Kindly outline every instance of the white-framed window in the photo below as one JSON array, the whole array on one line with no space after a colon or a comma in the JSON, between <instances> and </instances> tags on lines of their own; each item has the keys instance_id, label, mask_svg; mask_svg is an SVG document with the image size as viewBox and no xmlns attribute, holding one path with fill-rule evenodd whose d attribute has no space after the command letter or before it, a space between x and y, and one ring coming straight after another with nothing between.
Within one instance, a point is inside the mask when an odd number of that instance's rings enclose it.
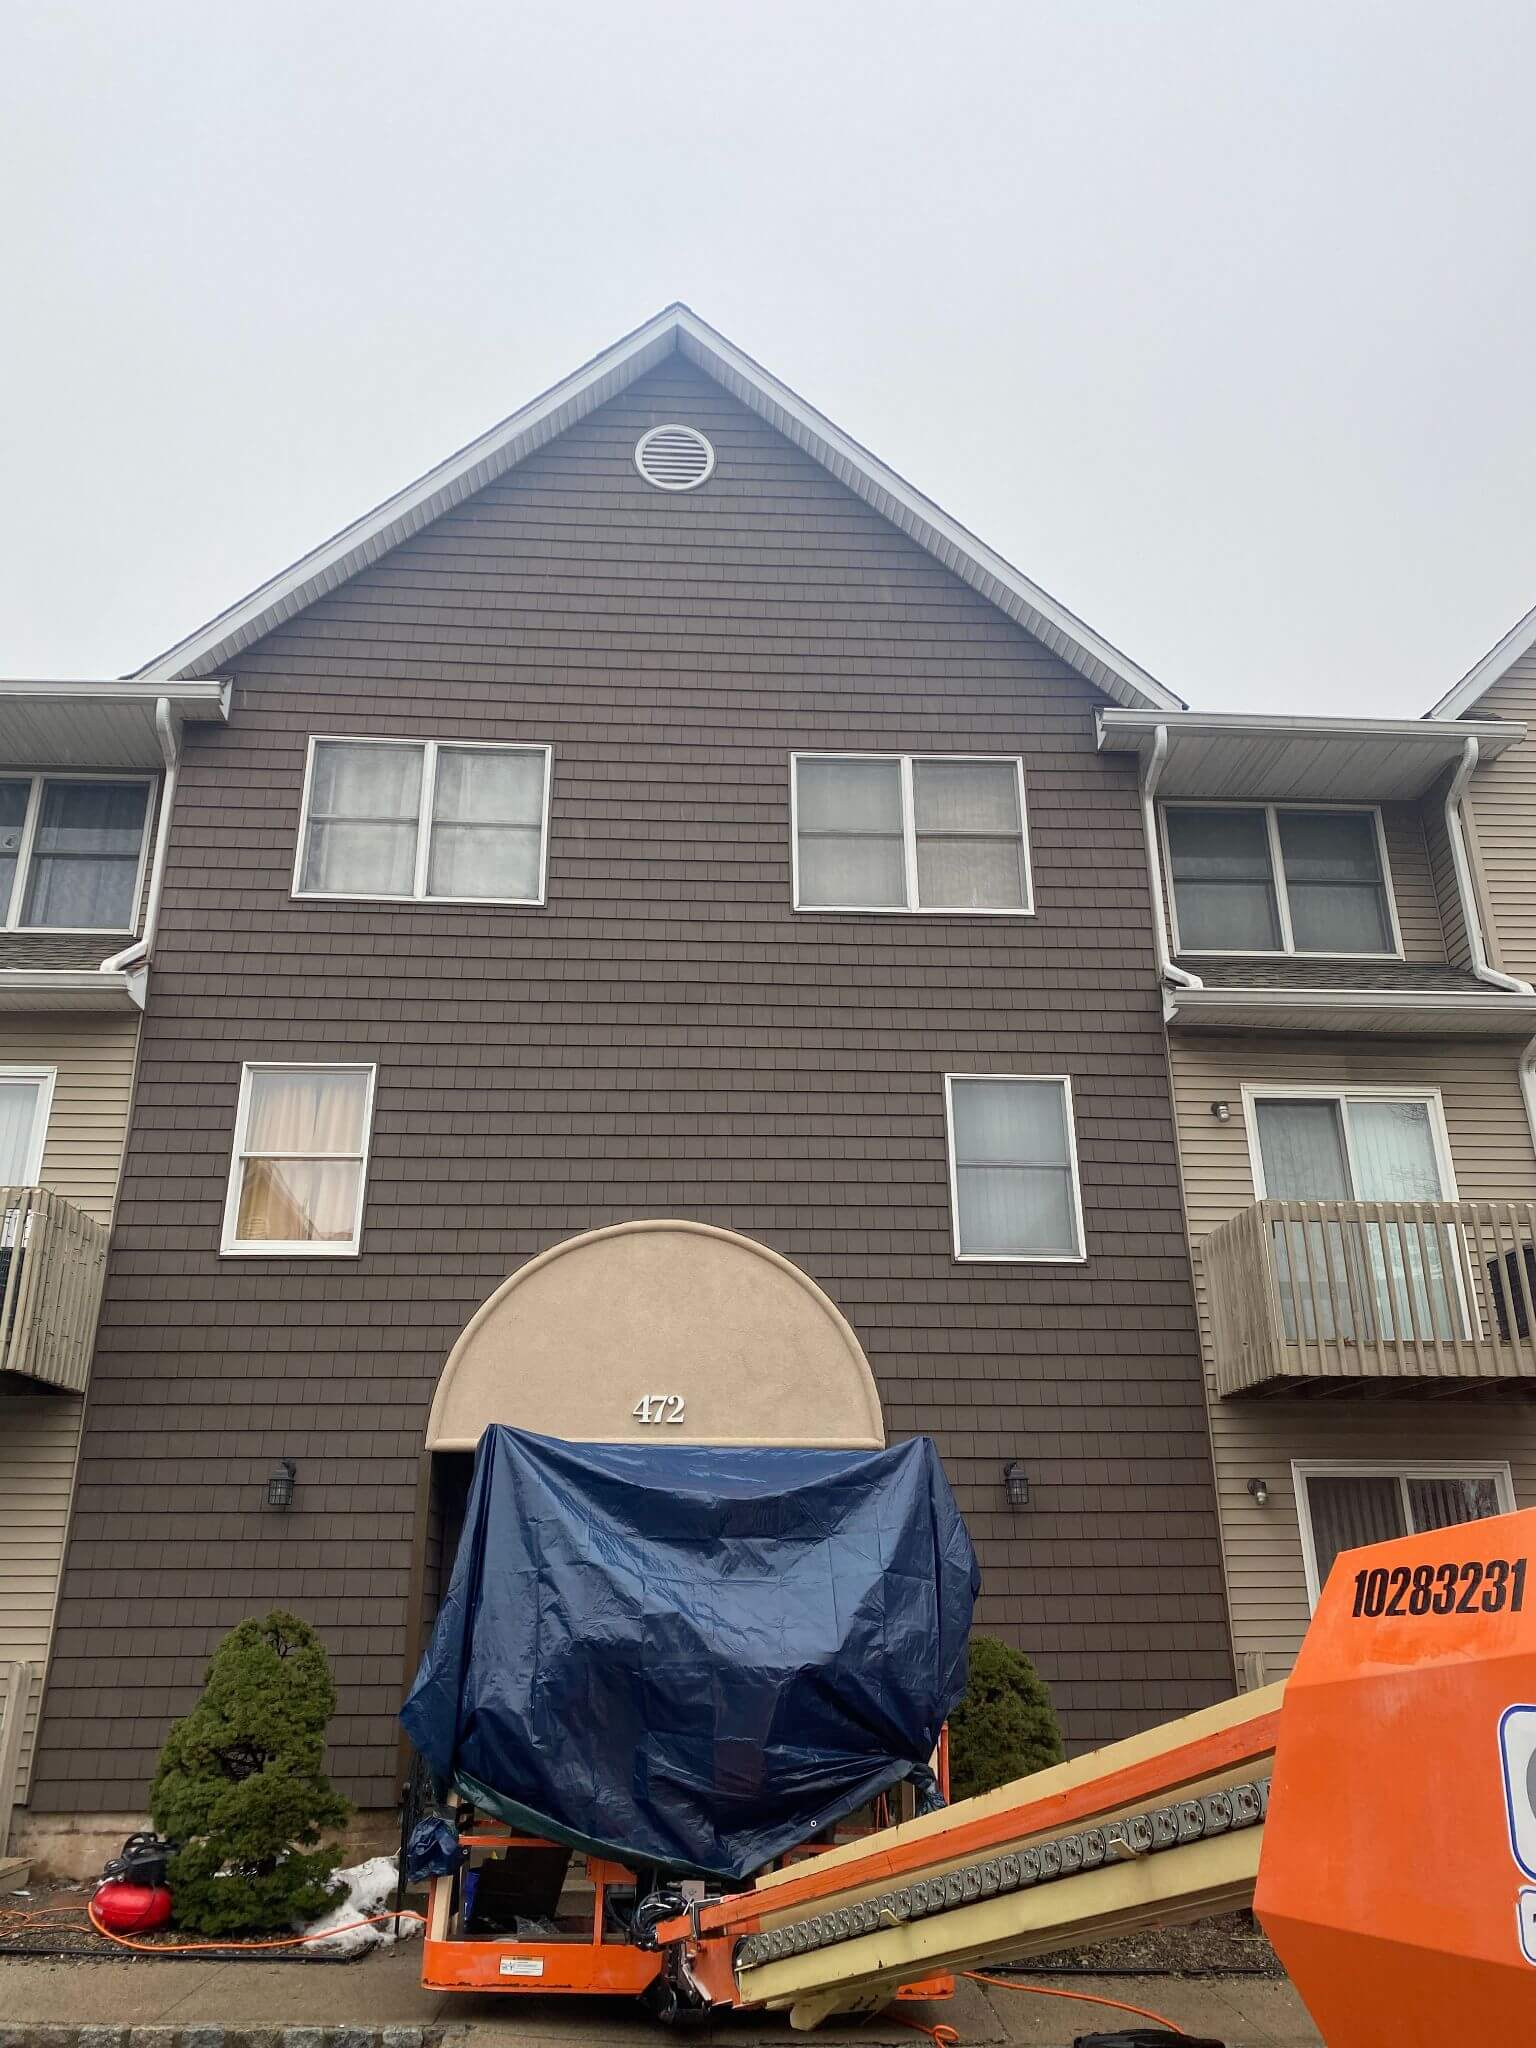
<instances>
[{"instance_id":1,"label":"white-framed window","mask_svg":"<svg viewBox=\"0 0 1536 2048\"><path fill-rule=\"evenodd\" d=\"M295 897L377 901L540 905L545 901L552 749L545 745L315 736L309 742L293 887Z\"/></svg>"},{"instance_id":2,"label":"white-framed window","mask_svg":"<svg viewBox=\"0 0 1536 2048\"><path fill-rule=\"evenodd\" d=\"M1459 1199L1439 1088L1243 1084L1243 1105L1255 1190L1259 1199L1317 1202L1439 1203ZM1347 1212L1338 1220L1273 1222L1273 1245L1287 1340L1376 1338L1449 1339L1470 1334L1469 1299L1461 1238L1454 1225L1422 1228L1412 1221L1357 1219Z\"/></svg>"},{"instance_id":3,"label":"white-framed window","mask_svg":"<svg viewBox=\"0 0 1536 2048\"><path fill-rule=\"evenodd\" d=\"M1310 1607L1315 1607L1334 1561L1342 1551L1515 1511L1515 1503L1509 1463L1492 1459L1484 1462L1443 1461L1359 1464L1329 1461L1293 1461L1292 1465Z\"/></svg>"},{"instance_id":4,"label":"white-framed window","mask_svg":"<svg viewBox=\"0 0 1536 2048\"><path fill-rule=\"evenodd\" d=\"M37 773L0 776L0 894L4 929L131 933L136 927L147 853L153 781L145 777Z\"/></svg>"},{"instance_id":5,"label":"white-framed window","mask_svg":"<svg viewBox=\"0 0 1536 2048\"><path fill-rule=\"evenodd\" d=\"M57 1074L53 1067L0 1065L0 1187L28 1187L39 1185L47 1129Z\"/></svg>"},{"instance_id":6,"label":"white-framed window","mask_svg":"<svg viewBox=\"0 0 1536 2048\"><path fill-rule=\"evenodd\" d=\"M1081 1262L1085 1249L1071 1083L1068 1076L945 1074L945 1102L954 1252L956 1260L1000 1262Z\"/></svg>"},{"instance_id":7,"label":"white-framed window","mask_svg":"<svg viewBox=\"0 0 1536 2048\"><path fill-rule=\"evenodd\" d=\"M1169 882L1174 948L1177 953L1389 958L1403 957L1380 808L1321 805L1178 802L1162 807L1163 852Z\"/></svg>"},{"instance_id":8,"label":"white-framed window","mask_svg":"<svg viewBox=\"0 0 1536 2048\"><path fill-rule=\"evenodd\" d=\"M939 755L796 753L791 756L791 832L794 908L800 910L1029 916L1032 906L1023 764L1019 757Z\"/></svg>"},{"instance_id":9,"label":"white-framed window","mask_svg":"<svg viewBox=\"0 0 1536 2048\"><path fill-rule=\"evenodd\" d=\"M243 1065L221 1247L222 1253L267 1256L346 1256L359 1250L376 1072L374 1065L254 1062Z\"/></svg>"}]
</instances>

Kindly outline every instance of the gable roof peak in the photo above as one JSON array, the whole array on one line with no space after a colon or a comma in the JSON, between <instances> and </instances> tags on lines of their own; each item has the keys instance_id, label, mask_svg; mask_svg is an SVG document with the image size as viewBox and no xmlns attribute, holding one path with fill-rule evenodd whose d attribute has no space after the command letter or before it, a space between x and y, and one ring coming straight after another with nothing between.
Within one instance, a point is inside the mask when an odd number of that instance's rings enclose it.
<instances>
[{"instance_id":1,"label":"gable roof peak","mask_svg":"<svg viewBox=\"0 0 1536 2048\"><path fill-rule=\"evenodd\" d=\"M1425 715L1430 719L1447 720L1459 718L1474 707L1513 665L1536 646L1536 607L1532 607Z\"/></svg>"},{"instance_id":2,"label":"gable roof peak","mask_svg":"<svg viewBox=\"0 0 1536 2048\"><path fill-rule=\"evenodd\" d=\"M679 352L915 542L1119 704L1133 708L1180 710L1182 701L681 302L673 301L604 351L137 671L134 679L147 681L213 675L246 648L481 489L625 389L674 352Z\"/></svg>"}]
</instances>

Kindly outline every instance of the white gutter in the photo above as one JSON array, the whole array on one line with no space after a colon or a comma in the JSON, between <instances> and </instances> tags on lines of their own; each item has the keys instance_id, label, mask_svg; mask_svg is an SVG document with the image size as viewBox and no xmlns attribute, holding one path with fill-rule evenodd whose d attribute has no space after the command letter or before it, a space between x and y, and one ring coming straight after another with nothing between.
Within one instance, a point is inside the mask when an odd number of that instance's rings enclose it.
<instances>
[{"instance_id":1,"label":"white gutter","mask_svg":"<svg viewBox=\"0 0 1536 2048\"><path fill-rule=\"evenodd\" d=\"M1479 739L1469 734L1464 743L1461 760L1448 786L1444 806L1445 823L1474 976L1485 983L1510 993L1530 995L1536 992L1531 985L1490 967L1481 917L1474 890L1463 825L1462 806L1464 792L1479 759Z\"/></svg>"},{"instance_id":2,"label":"white gutter","mask_svg":"<svg viewBox=\"0 0 1536 2048\"><path fill-rule=\"evenodd\" d=\"M130 972L147 964L155 935L168 851L170 822L178 775L180 736L168 696L158 696L153 717L165 765L152 867L142 937L99 965L102 974Z\"/></svg>"},{"instance_id":3,"label":"white gutter","mask_svg":"<svg viewBox=\"0 0 1536 2048\"><path fill-rule=\"evenodd\" d=\"M1141 802L1153 908L1155 954L1162 982L1176 988L1200 990L1204 985L1200 978L1175 964L1168 949L1166 912L1155 804L1156 793L1167 757L1169 745L1167 724L1159 722L1155 727L1152 750L1146 758L1141 777Z\"/></svg>"}]
</instances>

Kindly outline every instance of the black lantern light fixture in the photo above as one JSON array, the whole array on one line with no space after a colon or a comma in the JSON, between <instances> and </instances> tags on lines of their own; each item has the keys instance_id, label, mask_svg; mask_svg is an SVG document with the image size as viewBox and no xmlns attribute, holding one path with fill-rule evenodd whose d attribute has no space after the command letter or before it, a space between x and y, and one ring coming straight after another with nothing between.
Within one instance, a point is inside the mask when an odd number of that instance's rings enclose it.
<instances>
[{"instance_id":1,"label":"black lantern light fixture","mask_svg":"<svg viewBox=\"0 0 1536 2048\"><path fill-rule=\"evenodd\" d=\"M1030 1486L1028 1473L1019 1461L1011 1461L1003 1467L1003 1478L1009 1506L1013 1509L1020 1509L1028 1506L1030 1501Z\"/></svg>"},{"instance_id":2,"label":"black lantern light fixture","mask_svg":"<svg viewBox=\"0 0 1536 2048\"><path fill-rule=\"evenodd\" d=\"M292 1459L285 1458L279 1461L278 1469L269 1476L266 1489L266 1504L271 1508L285 1510L292 1506L295 1491L296 1465Z\"/></svg>"},{"instance_id":3,"label":"black lantern light fixture","mask_svg":"<svg viewBox=\"0 0 1536 2048\"><path fill-rule=\"evenodd\" d=\"M1270 1497L1267 1481L1262 1478L1251 1478L1247 1483L1247 1489L1256 1506L1261 1508L1267 1505Z\"/></svg>"}]
</instances>

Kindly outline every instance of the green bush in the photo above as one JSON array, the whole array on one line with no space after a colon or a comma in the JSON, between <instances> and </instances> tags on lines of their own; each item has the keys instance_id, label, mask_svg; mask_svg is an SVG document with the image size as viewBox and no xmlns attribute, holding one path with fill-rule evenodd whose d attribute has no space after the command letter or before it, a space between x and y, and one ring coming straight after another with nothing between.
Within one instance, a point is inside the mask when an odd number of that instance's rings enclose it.
<instances>
[{"instance_id":1,"label":"green bush","mask_svg":"<svg viewBox=\"0 0 1536 2048\"><path fill-rule=\"evenodd\" d=\"M951 1798L957 1800L971 1797L1061 1761L1065 1754L1060 1728L1046 1685L1024 1653L988 1636L972 1636L969 1646L969 1678L966 1693L949 1718Z\"/></svg>"},{"instance_id":2,"label":"green bush","mask_svg":"<svg viewBox=\"0 0 1536 2048\"><path fill-rule=\"evenodd\" d=\"M282 1930L323 1913L339 1893L332 1880L340 1852L319 1847L323 1832L341 1826L350 1810L323 1774L324 1734L336 1702L326 1654L313 1628L291 1614L277 1610L240 1624L218 1646L207 1670L203 1696L191 1713L173 1725L163 1748L150 1796L155 1827L180 1845L167 1870L177 1923L209 1936Z\"/></svg>"}]
</instances>

